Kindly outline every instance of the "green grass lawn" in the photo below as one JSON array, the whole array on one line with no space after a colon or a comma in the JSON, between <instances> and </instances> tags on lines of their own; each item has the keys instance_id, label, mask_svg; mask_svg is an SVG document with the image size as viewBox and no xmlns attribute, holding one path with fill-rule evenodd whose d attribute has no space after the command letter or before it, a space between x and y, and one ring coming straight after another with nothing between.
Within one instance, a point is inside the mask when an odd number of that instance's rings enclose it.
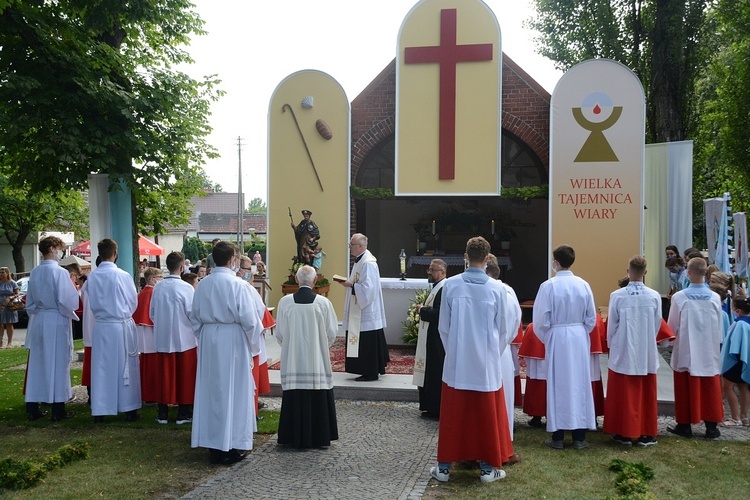
<instances>
[{"instance_id":1,"label":"green grass lawn","mask_svg":"<svg viewBox=\"0 0 750 500\"><path fill-rule=\"evenodd\" d=\"M61 446L78 441L86 442L91 446L90 459L73 463L50 473L42 484L27 490L15 491L0 490L0 498L125 498L132 499L180 496L226 468L208 464L208 452L204 449L190 448L191 425L156 424L156 406L141 408L142 419L133 423L126 423L124 415L108 417L104 425L93 424L89 406L82 404L68 404L67 409L76 411L74 418L55 424L46 418L31 422L27 420L22 392L25 370L12 368L26 362L27 350L20 348L0 350L0 459L8 457L19 460L40 459L53 453ZM278 429L278 412L262 411L254 446L266 441ZM80 383L81 370L72 370L71 376L73 385Z\"/></svg>"},{"instance_id":2,"label":"green grass lawn","mask_svg":"<svg viewBox=\"0 0 750 500\"><path fill-rule=\"evenodd\" d=\"M687 439L660 435L658 445L646 448L622 446L612 442L610 436L600 432L588 432L587 439L591 445L587 450L577 451L569 447L561 451L546 447L543 443L550 436L542 429L533 429L524 425L516 425L514 449L522 458L522 462L505 468L507 478L490 484L480 484L478 466L470 469L460 468L451 471L450 481L444 484L431 479L425 494L425 498L509 498L590 499L619 498L614 484L616 475L608 470L611 460L617 458L631 462L642 462L653 469L655 477L647 484L656 498L672 499L695 498L716 498L737 499L750 497L750 442L709 441L704 439ZM566 446L570 446L570 437L566 434Z\"/></svg>"}]
</instances>

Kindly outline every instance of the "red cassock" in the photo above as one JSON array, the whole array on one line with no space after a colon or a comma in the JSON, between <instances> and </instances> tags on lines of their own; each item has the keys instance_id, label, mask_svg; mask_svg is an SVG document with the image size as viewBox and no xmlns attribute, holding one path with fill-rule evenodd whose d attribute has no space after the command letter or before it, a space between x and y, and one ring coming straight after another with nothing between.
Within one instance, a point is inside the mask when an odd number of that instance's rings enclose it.
<instances>
[{"instance_id":1,"label":"red cassock","mask_svg":"<svg viewBox=\"0 0 750 500\"><path fill-rule=\"evenodd\" d=\"M467 460L480 460L496 467L508 462L514 453L509 430L503 387L494 392L483 392L454 389L443 382L440 412L440 438L438 442L438 462L451 462ZM474 425L465 425L471 421ZM479 414L483 418L476 418ZM497 446L490 447L493 443Z\"/></svg>"},{"instance_id":2,"label":"red cassock","mask_svg":"<svg viewBox=\"0 0 750 500\"><path fill-rule=\"evenodd\" d=\"M158 353L158 376L156 401L161 404L176 405L188 405L194 403L197 363L197 347L181 352Z\"/></svg>"},{"instance_id":3,"label":"red cassock","mask_svg":"<svg viewBox=\"0 0 750 500\"><path fill-rule=\"evenodd\" d=\"M254 396L256 408L258 404L259 394L266 394L271 392L267 359L265 363L260 364L259 359L259 355L253 356L253 363L252 374L255 384L255 389ZM265 309L264 317L262 319L263 329L268 329L276 326L275 320L269 310Z\"/></svg>"},{"instance_id":4,"label":"red cassock","mask_svg":"<svg viewBox=\"0 0 750 500\"><path fill-rule=\"evenodd\" d=\"M521 381L521 377L520 374L514 377L514 406L517 407L522 408L523 397ZM515 366L519 363L518 357L519 357L518 351L523 341L523 335L524 331L522 325L519 325L518 331L516 337L511 341L511 345L516 347L512 350Z\"/></svg>"},{"instance_id":5,"label":"red cassock","mask_svg":"<svg viewBox=\"0 0 750 500\"><path fill-rule=\"evenodd\" d=\"M593 357L595 354L595 362L599 362L599 355L608 352L606 341L606 325L601 315L596 313L596 324L590 333L590 352ZM592 372L592 388L594 401L595 415L598 416L604 415L605 403L602 380L600 374L597 380L594 380L594 375Z\"/></svg>"},{"instance_id":6,"label":"red cassock","mask_svg":"<svg viewBox=\"0 0 750 500\"><path fill-rule=\"evenodd\" d=\"M159 394L159 357L157 353L140 353L139 358L139 364L141 388L141 400L148 402L156 402ZM146 286L138 295L138 305L133 315L133 319L136 325L154 326L150 316L149 312L154 286Z\"/></svg>"},{"instance_id":7,"label":"red cassock","mask_svg":"<svg viewBox=\"0 0 750 500\"><path fill-rule=\"evenodd\" d=\"M605 408L603 431L612 434L617 434L630 439L636 439L642 436L657 436L658 422L657 381L656 374L638 375L626 375L609 370L607 388L608 397ZM674 339L674 334L663 319L657 337L657 343Z\"/></svg>"},{"instance_id":8,"label":"red cassock","mask_svg":"<svg viewBox=\"0 0 750 500\"><path fill-rule=\"evenodd\" d=\"M542 379L530 378L527 372L525 391L523 399L523 412L531 416L546 416L546 379ZM543 360L545 357L545 347L534 333L533 323L530 323L526 328L522 343L519 352L519 356L527 359L527 367L530 360Z\"/></svg>"}]
</instances>

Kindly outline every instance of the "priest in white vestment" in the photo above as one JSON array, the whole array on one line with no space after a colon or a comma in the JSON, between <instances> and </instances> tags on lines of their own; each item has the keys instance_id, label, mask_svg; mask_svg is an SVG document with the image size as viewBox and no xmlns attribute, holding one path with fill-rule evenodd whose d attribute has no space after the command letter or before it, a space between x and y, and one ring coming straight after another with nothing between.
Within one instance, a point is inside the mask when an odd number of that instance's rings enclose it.
<instances>
[{"instance_id":1,"label":"priest in white vestment","mask_svg":"<svg viewBox=\"0 0 750 500\"><path fill-rule=\"evenodd\" d=\"M158 371L156 394L157 408L157 424L168 424L169 405L178 405L175 423L181 425L191 423L194 403L197 362L197 341L190 319L194 294L194 287L181 279L181 271L185 264L184 254L180 252L171 252L166 258L166 264L170 274L162 281L154 286L149 312L154 325L153 329Z\"/></svg>"},{"instance_id":2,"label":"priest in white vestment","mask_svg":"<svg viewBox=\"0 0 750 500\"><path fill-rule=\"evenodd\" d=\"M443 373L443 386L438 439L437 466L431 468L431 476L440 481L448 481L450 464L455 461L480 460L480 481L491 482L506 477L501 465L510 460L514 453L509 429L503 380L503 354L517 328L511 324L508 312L509 293L503 284L490 278L484 271L490 249L489 243L481 236L468 240L465 257L470 265L465 272L448 279L443 287L439 324L439 330L446 354ZM507 389L513 391L512 385Z\"/></svg>"},{"instance_id":3,"label":"priest in white vestment","mask_svg":"<svg viewBox=\"0 0 750 500\"><path fill-rule=\"evenodd\" d=\"M676 336L671 359L674 381L675 417L676 425L667 427L669 432L685 437L692 437L691 424L698 423L703 420L706 427L705 438L714 439L721 435L716 423L723 421L724 413L720 377L720 347L723 335L724 316L720 296L705 286L706 263L703 258L693 257L687 264L687 275L690 281L690 285L672 296L668 324Z\"/></svg>"},{"instance_id":4,"label":"priest in white vestment","mask_svg":"<svg viewBox=\"0 0 750 500\"><path fill-rule=\"evenodd\" d=\"M212 254L215 265L210 274L201 280L195 292L191 314L193 329L199 341L197 375L192 430L192 447L202 447L210 449L210 462L230 465L242 459L253 444L253 434L256 429L256 410L254 403L254 385L251 372L252 362L252 345L257 345L263 327L252 296L256 292L236 275L240 259L235 256L236 247L228 242L220 241L213 247Z\"/></svg>"},{"instance_id":5,"label":"priest in white vestment","mask_svg":"<svg viewBox=\"0 0 750 500\"><path fill-rule=\"evenodd\" d=\"M597 323L593 294L587 282L573 274L569 269L575 261L575 250L566 244L554 248L552 268L556 273L554 277L542 283L535 299L533 311L533 324L536 335L545 346L545 358L547 365L547 389L546 428L553 435L545 444L556 449L563 449L564 430L573 431L573 448L581 450L589 446L585 439L586 429L596 430L596 421L590 370L590 333Z\"/></svg>"},{"instance_id":6,"label":"priest in white vestment","mask_svg":"<svg viewBox=\"0 0 750 500\"><path fill-rule=\"evenodd\" d=\"M78 319L75 312L79 304L79 296L68 271L58 265L65 243L57 237L51 236L41 240L38 246L45 259L31 272L26 300L26 310L30 316L25 345L29 352L25 400L29 420L35 420L46 415L39 408L39 402L52 404L52 421L58 421L67 418L73 414L65 411L65 402L71 399L72 395L70 375L70 364L73 354L73 342L71 326L71 319Z\"/></svg>"},{"instance_id":7,"label":"priest in white vestment","mask_svg":"<svg viewBox=\"0 0 750 500\"><path fill-rule=\"evenodd\" d=\"M368 239L365 235L358 233L352 236L350 242L350 253L356 259L348 279L340 283L347 288L343 324L346 334L346 342L347 348L345 366L345 372L360 374L354 381L376 381L385 371L386 365L390 360L384 332L386 325L386 319L380 282L380 276L377 260L367 248Z\"/></svg>"},{"instance_id":8,"label":"priest in white vestment","mask_svg":"<svg viewBox=\"0 0 750 500\"><path fill-rule=\"evenodd\" d=\"M132 276L114 265L118 255L116 241L107 238L100 241L97 245L102 262L89 276L86 287L91 311L94 317L94 329L92 335L91 394L91 410L95 423L103 423L105 415L116 415L121 412L126 413L126 420L135 421L140 417L137 411L142 405L141 395L137 336L135 324L132 318L137 306L137 292Z\"/></svg>"},{"instance_id":9,"label":"priest in white vestment","mask_svg":"<svg viewBox=\"0 0 750 500\"><path fill-rule=\"evenodd\" d=\"M332 440L338 440L338 431L334 399L329 347L334 342L338 328L336 314L330 301L325 297L314 293L312 289L316 279L316 270L310 266L301 266L295 275L300 289L293 294L282 297L278 304L276 338L281 346L280 371L282 390L282 402L278 433L278 443L296 448L316 448L329 446Z\"/></svg>"},{"instance_id":10,"label":"priest in white vestment","mask_svg":"<svg viewBox=\"0 0 750 500\"><path fill-rule=\"evenodd\" d=\"M662 320L661 294L642 283L646 272L646 260L641 256L634 256L629 262L627 271L629 279L628 285L613 292L610 297L607 322L607 340L609 351L607 390L608 398L605 405L603 431L613 435L613 441L630 446L635 439L639 446L645 447L657 444L657 373L660 358L657 348L657 337Z\"/></svg>"}]
</instances>

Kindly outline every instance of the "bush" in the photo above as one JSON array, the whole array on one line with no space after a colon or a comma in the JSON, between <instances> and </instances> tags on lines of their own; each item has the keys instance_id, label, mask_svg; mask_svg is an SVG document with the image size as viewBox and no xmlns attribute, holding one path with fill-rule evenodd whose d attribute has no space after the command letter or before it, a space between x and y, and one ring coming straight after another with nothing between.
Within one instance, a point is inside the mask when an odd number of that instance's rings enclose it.
<instances>
[{"instance_id":1,"label":"bush","mask_svg":"<svg viewBox=\"0 0 750 500\"><path fill-rule=\"evenodd\" d=\"M46 457L40 461L34 460L19 461L8 457L0 461L0 489L20 490L30 488L41 482L46 476L48 472L58 469L74 461L88 458L90 447L87 443L77 442L72 445L66 445L58 449L56 453Z\"/></svg>"}]
</instances>

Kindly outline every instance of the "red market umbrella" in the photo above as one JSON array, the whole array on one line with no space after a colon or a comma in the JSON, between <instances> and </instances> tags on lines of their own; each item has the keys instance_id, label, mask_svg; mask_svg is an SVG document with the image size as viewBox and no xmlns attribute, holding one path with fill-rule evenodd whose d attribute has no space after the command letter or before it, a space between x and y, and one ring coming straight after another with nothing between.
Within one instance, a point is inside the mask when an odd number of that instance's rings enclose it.
<instances>
[{"instance_id":1,"label":"red market umbrella","mask_svg":"<svg viewBox=\"0 0 750 500\"><path fill-rule=\"evenodd\" d=\"M144 256L149 256L164 255L166 250L142 236L139 236L139 255ZM79 257L91 257L91 244L90 240L79 244L71 250L71 253Z\"/></svg>"}]
</instances>

